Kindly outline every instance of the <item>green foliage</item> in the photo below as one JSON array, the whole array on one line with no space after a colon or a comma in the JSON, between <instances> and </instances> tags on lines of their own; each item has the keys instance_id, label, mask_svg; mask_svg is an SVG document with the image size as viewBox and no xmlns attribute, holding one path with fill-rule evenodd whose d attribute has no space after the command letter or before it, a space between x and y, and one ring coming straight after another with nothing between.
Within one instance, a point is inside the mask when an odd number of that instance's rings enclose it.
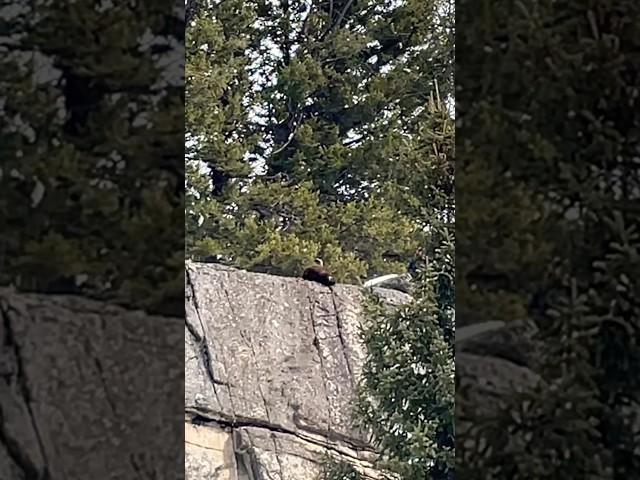
<instances>
[{"instance_id":1,"label":"green foliage","mask_svg":"<svg viewBox=\"0 0 640 480\"><path fill-rule=\"evenodd\" d=\"M374 275L404 271L418 244L438 244L423 227L439 224L451 208L441 193L445 188L452 190L453 148L451 119L437 97L438 86L443 95L450 92L452 47L451 18L437 13L435 2L406 2L392 7L381 1L368 6L353 2L344 12L336 5L328 11L324 2L300 3L231 0L201 8L187 34L187 114L187 256L197 259L212 255L242 268L282 275L295 275L320 255L339 281L355 283ZM425 47L436 22L443 35Z\"/></svg>"},{"instance_id":2,"label":"green foliage","mask_svg":"<svg viewBox=\"0 0 640 480\"><path fill-rule=\"evenodd\" d=\"M215 236L195 243L194 252L204 255L213 252L233 258L236 265L256 271L262 271L285 275L297 275L317 257L322 257L339 280L346 282L356 282L365 275L377 272L402 272L405 267L403 263L391 259L407 258L416 248L417 227L407 219L399 216L378 195L368 200L340 205L321 203L317 194L309 183L293 186L255 182L249 192L242 194L235 203L237 207L232 217L220 219L215 227ZM238 241L244 248L239 250Z\"/></svg>"},{"instance_id":3,"label":"green foliage","mask_svg":"<svg viewBox=\"0 0 640 480\"><path fill-rule=\"evenodd\" d=\"M640 384L634 374L640 362L638 342L640 304L636 300L640 275L637 194L638 189L637 134L638 128L637 81L638 59L636 48L640 16L639 3L599 1L586 4L547 2L511 2L498 6L471 4L461 10L460 48L465 74L460 76L460 135L465 145L458 152L463 165L459 171L461 211L485 214L458 218L466 238L459 238L459 283L469 282L473 264L491 265L491 255L501 258L507 287L494 288L495 297L485 299L485 319L501 316L505 309L524 313L533 293L544 299L542 307L527 312L537 320L545 356L532 368L544 379L535 391L506 398L497 419L472 416L480 442L471 453L460 438L460 455L469 461L458 464L458 472L465 478L632 478L640 472L640 457L637 452L636 409ZM463 291L461 306L469 317L481 300ZM491 291L487 277L476 281L478 290ZM497 232L492 246L485 232Z\"/></svg>"},{"instance_id":4,"label":"green foliage","mask_svg":"<svg viewBox=\"0 0 640 480\"><path fill-rule=\"evenodd\" d=\"M176 51L172 44L180 34L180 24L173 11L173 3L162 1L143 6L114 5L101 11L92 4L32 4L38 14L26 7L5 23L16 43L9 44L1 62L0 82L6 99L3 108L0 220L3 237L0 243L0 284L14 284L18 289L64 293L80 293L166 313L182 314L182 307L168 311L166 301L175 305L183 296L183 266L177 261L183 254L182 226L184 222L181 114L184 100L180 81L158 81L172 70L158 64ZM157 46L141 45L140 33L146 31L156 37ZM168 53L157 55L156 48L166 44Z\"/></svg>"},{"instance_id":5,"label":"green foliage","mask_svg":"<svg viewBox=\"0 0 640 480\"><path fill-rule=\"evenodd\" d=\"M424 107L437 84L446 90L441 93L446 96L451 85L452 31L450 27L451 18L437 14L438 1L409 1L391 7L381 2L348 2L347 18L342 21L336 12L327 12L325 2L313 2L310 14L291 15L287 7L271 4L267 8L268 18L279 19L270 23L267 30L273 38L289 38L295 31L295 21L304 23L297 36L300 46L293 54L287 40L282 43L283 59L278 83L265 89L263 95L272 109L267 116L269 122L264 132L273 137L275 152L269 162L269 173L285 172L298 182L312 178L324 197L342 200L362 196L368 191L362 188L362 181L375 182L388 181L393 173L410 167L409 159L395 158L409 134L416 134L420 124L420 108ZM444 23L435 42L429 40L440 21Z\"/></svg>"},{"instance_id":6,"label":"green foliage","mask_svg":"<svg viewBox=\"0 0 640 480\"><path fill-rule=\"evenodd\" d=\"M318 476L318 480L364 480L363 476L351 465L349 463L337 461L331 458L327 458L322 466L321 472Z\"/></svg>"},{"instance_id":7,"label":"green foliage","mask_svg":"<svg viewBox=\"0 0 640 480\"><path fill-rule=\"evenodd\" d=\"M405 479L453 478L453 322L451 312L454 300L454 122L444 102L453 92L453 5L449 2L426 0L356 2L348 1L279 2L230 0L201 7L187 33L187 233L187 256L197 259L215 255L219 261L254 271L295 276L319 256L339 281L353 283L381 274L405 272L418 247L429 257L428 266L417 280L417 301L392 316L378 315L364 334L370 352L365 370L360 419L374 430L384 457L383 467ZM323 473L325 479L359 478L348 466L332 463Z\"/></svg>"},{"instance_id":8,"label":"green foliage","mask_svg":"<svg viewBox=\"0 0 640 480\"><path fill-rule=\"evenodd\" d=\"M194 20L186 32L186 102L185 115L186 141L185 150L186 160L186 252L191 252L196 242L215 236L208 224L201 225L202 219L213 219L214 223L223 219L226 203L219 197L233 179L246 179L251 171L251 165L243 160L245 152L252 148L254 143L248 128L247 110L242 105L243 96L249 95L250 83L246 70L248 59L243 53L249 42L246 31L253 17L248 5L238 1L221 3L212 13L207 9L199 9Z\"/></svg>"},{"instance_id":9,"label":"green foliage","mask_svg":"<svg viewBox=\"0 0 640 480\"><path fill-rule=\"evenodd\" d=\"M455 326L452 315L455 298L454 289L454 238L447 238L430 259L429 265L419 276L415 301L391 314L384 311L380 302L374 298L369 302L369 315L371 322L365 326L363 334L368 354L363 373L359 405L359 415L367 427L372 429L383 455L382 467L406 480L454 478L455 439L454 418L455 373L454 354Z\"/></svg>"}]
</instances>

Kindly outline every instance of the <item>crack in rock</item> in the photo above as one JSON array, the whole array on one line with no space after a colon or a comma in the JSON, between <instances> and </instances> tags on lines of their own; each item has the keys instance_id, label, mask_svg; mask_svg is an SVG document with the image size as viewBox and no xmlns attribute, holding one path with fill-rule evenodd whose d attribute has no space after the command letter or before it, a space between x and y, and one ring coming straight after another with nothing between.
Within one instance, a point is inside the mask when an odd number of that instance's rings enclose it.
<instances>
[{"instance_id":1,"label":"crack in rock","mask_svg":"<svg viewBox=\"0 0 640 480\"><path fill-rule=\"evenodd\" d=\"M189 421L195 425L202 426L214 426L223 429L227 429L233 432L246 428L254 428L268 431L272 434L276 434L292 436L304 442L332 451L341 455L355 459L359 459L358 455L347 451L334 444L327 444L325 440L330 440L340 442L355 452L364 452L375 454L375 450L369 445L362 442L356 442L351 438L334 433L316 429L312 432L322 438L322 440L317 438L301 434L301 432L255 419L241 419L227 420L217 417L212 417L206 414L196 413L194 408L192 412L192 416Z\"/></svg>"},{"instance_id":2,"label":"crack in rock","mask_svg":"<svg viewBox=\"0 0 640 480\"><path fill-rule=\"evenodd\" d=\"M246 336L242 329L239 329L239 334L242 339L251 352L251 357L255 370L258 371L258 359L253 344ZM273 422L267 400L262 388L262 383L257 379L257 389L262 400L268 422ZM280 459L280 455L275 437L272 436L272 441L276 458L279 465L281 478L283 478L283 467ZM231 298L227 288L223 284L223 291L230 309L235 318L238 318L234 310Z\"/></svg>"},{"instance_id":3,"label":"crack in rock","mask_svg":"<svg viewBox=\"0 0 640 480\"><path fill-rule=\"evenodd\" d=\"M345 364L349 375L351 386L355 388L355 379L348 354L347 347L343 332L343 326L342 319L339 312L338 307L336 300L336 295L333 289L331 291L331 297L334 309L337 326L338 336L341 344L343 355L345 359Z\"/></svg>"},{"instance_id":4,"label":"crack in rock","mask_svg":"<svg viewBox=\"0 0 640 480\"><path fill-rule=\"evenodd\" d=\"M9 454L13 460L25 473L27 478L37 480L46 480L50 478L47 455L43 440L32 407L32 399L25 370L21 349L17 341L10 316L11 306L0 300L0 312L4 329L4 341L2 347L12 349L16 370L14 376L21 396L27 411L33 433L37 443L42 465L39 466L37 461L31 458L17 439L11 438L6 426L8 419L4 418L2 409L0 409L0 440L6 447Z\"/></svg>"},{"instance_id":5,"label":"crack in rock","mask_svg":"<svg viewBox=\"0 0 640 480\"><path fill-rule=\"evenodd\" d=\"M317 330L316 322L314 312L315 304L308 293L307 296L309 303L310 318L314 336L312 343L316 349L319 357L321 376L325 393L325 397L327 404L327 408L331 409L331 404L329 396L329 391L327 383L327 379L326 370L324 365L324 361ZM328 415L327 424L327 431L331 431L331 417Z\"/></svg>"},{"instance_id":6,"label":"crack in rock","mask_svg":"<svg viewBox=\"0 0 640 480\"><path fill-rule=\"evenodd\" d=\"M225 386L229 389L229 394L231 399L230 389L228 384L217 379L214 373L212 365L212 356L209 344L206 336L204 323L200 314L200 308L196 294L194 284L191 277L191 273L188 268L186 278L189 286L194 309L202 330L202 335L197 331L194 325L189 322L187 314L185 317L185 324L188 330L199 346L199 351L205 371L210 382L217 401L221 408L224 406L220 399L216 385Z\"/></svg>"}]
</instances>

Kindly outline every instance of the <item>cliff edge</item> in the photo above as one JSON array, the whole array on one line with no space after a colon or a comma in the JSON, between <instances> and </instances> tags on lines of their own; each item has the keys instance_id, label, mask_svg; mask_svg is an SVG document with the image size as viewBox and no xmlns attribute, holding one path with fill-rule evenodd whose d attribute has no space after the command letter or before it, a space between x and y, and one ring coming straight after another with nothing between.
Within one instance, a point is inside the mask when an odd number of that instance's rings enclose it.
<instances>
[{"instance_id":1,"label":"cliff edge","mask_svg":"<svg viewBox=\"0 0 640 480\"><path fill-rule=\"evenodd\" d=\"M379 474L372 465L375 455L366 433L357 428L352 420L354 394L365 353L359 339L363 294L361 287L340 284L330 288L300 279L253 273L213 264L188 263L186 279L185 372L185 471L189 479L249 480L266 479L291 480L315 480L327 455L351 463L368 478L378 478ZM397 291L377 290L389 305L397 305L407 301L410 297Z\"/></svg>"}]
</instances>

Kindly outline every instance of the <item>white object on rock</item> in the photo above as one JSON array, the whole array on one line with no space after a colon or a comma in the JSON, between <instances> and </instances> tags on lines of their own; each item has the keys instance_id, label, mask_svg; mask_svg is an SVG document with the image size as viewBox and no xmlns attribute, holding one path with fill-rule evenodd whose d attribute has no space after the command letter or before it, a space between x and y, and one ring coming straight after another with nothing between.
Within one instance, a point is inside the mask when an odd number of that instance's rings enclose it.
<instances>
[{"instance_id":1,"label":"white object on rock","mask_svg":"<svg viewBox=\"0 0 640 480\"><path fill-rule=\"evenodd\" d=\"M505 326L505 322L499 321L489 321L487 322L479 323L456 329L456 343L465 341L469 339L477 336L483 333L493 330L499 329Z\"/></svg>"}]
</instances>

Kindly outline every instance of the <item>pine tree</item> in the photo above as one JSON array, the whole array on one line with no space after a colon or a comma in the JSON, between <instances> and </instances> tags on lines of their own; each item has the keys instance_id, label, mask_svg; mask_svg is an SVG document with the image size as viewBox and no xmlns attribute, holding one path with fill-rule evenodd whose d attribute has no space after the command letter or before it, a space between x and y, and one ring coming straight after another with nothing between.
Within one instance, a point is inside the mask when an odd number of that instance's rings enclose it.
<instances>
[{"instance_id":1,"label":"pine tree","mask_svg":"<svg viewBox=\"0 0 640 480\"><path fill-rule=\"evenodd\" d=\"M323 196L333 200L362 198L376 188L363 186L363 182L387 182L405 179L413 171L411 158L402 158L402 148L410 136L417 134L425 119L419 115L438 84L444 99L451 93L452 43L451 16L438 14L438 1L409 1L390 6L382 2L313 2L309 8L299 8L286 2L264 4L265 22L273 53L264 56L264 63L277 73L278 81L263 90L264 101L269 107L264 116L266 126L264 132L273 145L267 170L273 174L282 172L298 182L312 179Z\"/></svg>"},{"instance_id":2,"label":"pine tree","mask_svg":"<svg viewBox=\"0 0 640 480\"><path fill-rule=\"evenodd\" d=\"M186 33L186 100L185 117L186 139L186 188L187 192L186 221L187 251L191 251L199 240L214 235L217 222L224 222L225 206L231 204L227 190L238 188L238 181L248 178L251 172L251 164L245 160L245 153L252 148L252 140L248 130L248 111L242 104L250 86L250 81L245 71L248 61L244 54L250 43L249 27L253 19L250 8L242 2L233 1L206 8L203 4L192 13L193 17Z\"/></svg>"},{"instance_id":3,"label":"pine tree","mask_svg":"<svg viewBox=\"0 0 640 480\"><path fill-rule=\"evenodd\" d=\"M539 341L544 355L532 367L543 379L534 391L505 398L498 418L476 418L477 432L485 442L485 450L476 452L477 463L457 468L468 478L630 478L639 472L637 415L633 413L639 388L633 372L638 366L638 304L631 292L637 291L638 266L637 203L638 178L637 155L637 57L631 44L637 34L640 11L637 2L599 2L589 5L559 4L555 2L514 3L494 9L463 9L463 24L476 27L462 32L464 65L474 65L473 75L462 75L464 83L459 99L465 110L460 121L475 128L460 132L461 137L472 136L459 156L471 162L474 157L492 165L491 173L509 172L510 178L539 200L534 203L538 221L523 229L514 214L465 230L470 237L500 227L518 232L533 247L523 251L523 275L512 275L510 284L529 286L530 294L545 288L543 307L531 313L540 329ZM497 182L498 189L486 189L467 200L480 207L506 190ZM545 273L526 267L536 255L549 267ZM498 312L506 306L496 300L490 306ZM471 184L478 179L468 175L465 181ZM521 310L529 300L520 296ZM469 169L457 178L464 179Z\"/></svg>"},{"instance_id":4,"label":"pine tree","mask_svg":"<svg viewBox=\"0 0 640 480\"><path fill-rule=\"evenodd\" d=\"M405 271L419 246L428 259L426 270L417 279L417 301L393 316L378 315L364 335L370 350L360 419L373 425L386 461L383 466L407 478L453 478L453 306L454 124L446 104L452 94L453 8L448 2L412 1L392 3L382 1L236 2L232 0L201 7L188 35L187 116L193 141L190 157L188 209L189 255L197 259L213 255L220 261L251 270L282 275L296 275L316 257L322 257L339 281L355 283L373 275ZM243 56L233 57L223 43L242 39ZM326 478L357 478L356 472L335 467ZM392 402L389 392L409 392L405 404ZM395 422L412 434L410 438L395 431ZM242 13L229 20L229 12Z\"/></svg>"},{"instance_id":5,"label":"pine tree","mask_svg":"<svg viewBox=\"0 0 640 480\"><path fill-rule=\"evenodd\" d=\"M360 416L367 427L371 428L383 455L381 467L400 476L402 480L441 479L455 479L454 461L455 457L454 402L455 382L453 305L455 300L454 277L453 238L447 238L436 251L426 270L420 273L416 300L393 314L372 310L373 319L363 332L368 355L363 372L360 399Z\"/></svg>"},{"instance_id":6,"label":"pine tree","mask_svg":"<svg viewBox=\"0 0 640 480\"><path fill-rule=\"evenodd\" d=\"M127 4L101 8L80 3L37 5L37 13L26 7L5 23L17 43L8 45L0 78L7 99L3 106L2 174L1 225L4 235L0 247L0 278L3 284L12 283L19 289L64 293L80 293L145 308L159 309L169 301L174 315L183 310L183 174L181 129L183 97L180 77L170 77L171 69L157 63L180 53L175 40L181 36L181 23L171 1L133 8ZM153 44L139 42L142 30L156 37Z\"/></svg>"},{"instance_id":7,"label":"pine tree","mask_svg":"<svg viewBox=\"0 0 640 480\"><path fill-rule=\"evenodd\" d=\"M209 20L228 33L224 41L246 39L240 66L228 61L228 49L211 56L208 66L202 60L205 41L205 24L191 26L188 64L194 66L186 81L195 101L187 101L188 117L204 118L199 111L219 110L233 112L208 121L199 120L191 131L206 132L207 141L194 143L193 162L206 162L210 170L193 167L189 176L194 190L189 202L189 255L198 259L212 255L245 269L295 276L317 256L321 256L340 281L355 282L373 275L404 271L417 246L428 241L425 227L414 218L426 219L429 225L440 223L447 208L438 197L445 171L453 169L449 153L453 146L430 136L442 134L443 118L427 108L437 86L443 98L451 91L452 17L439 12L436 3L416 1L390 6L381 1L366 5L359 2L273 2L253 1L234 6L234 2L215 3L205 9ZM209 82L233 82L233 94L200 85L194 70L204 68ZM232 155L221 148L211 150L212 137L225 138L225 122L233 126ZM224 16L235 10L247 13L243 25ZM436 144L442 151L420 151Z\"/></svg>"}]
</instances>

